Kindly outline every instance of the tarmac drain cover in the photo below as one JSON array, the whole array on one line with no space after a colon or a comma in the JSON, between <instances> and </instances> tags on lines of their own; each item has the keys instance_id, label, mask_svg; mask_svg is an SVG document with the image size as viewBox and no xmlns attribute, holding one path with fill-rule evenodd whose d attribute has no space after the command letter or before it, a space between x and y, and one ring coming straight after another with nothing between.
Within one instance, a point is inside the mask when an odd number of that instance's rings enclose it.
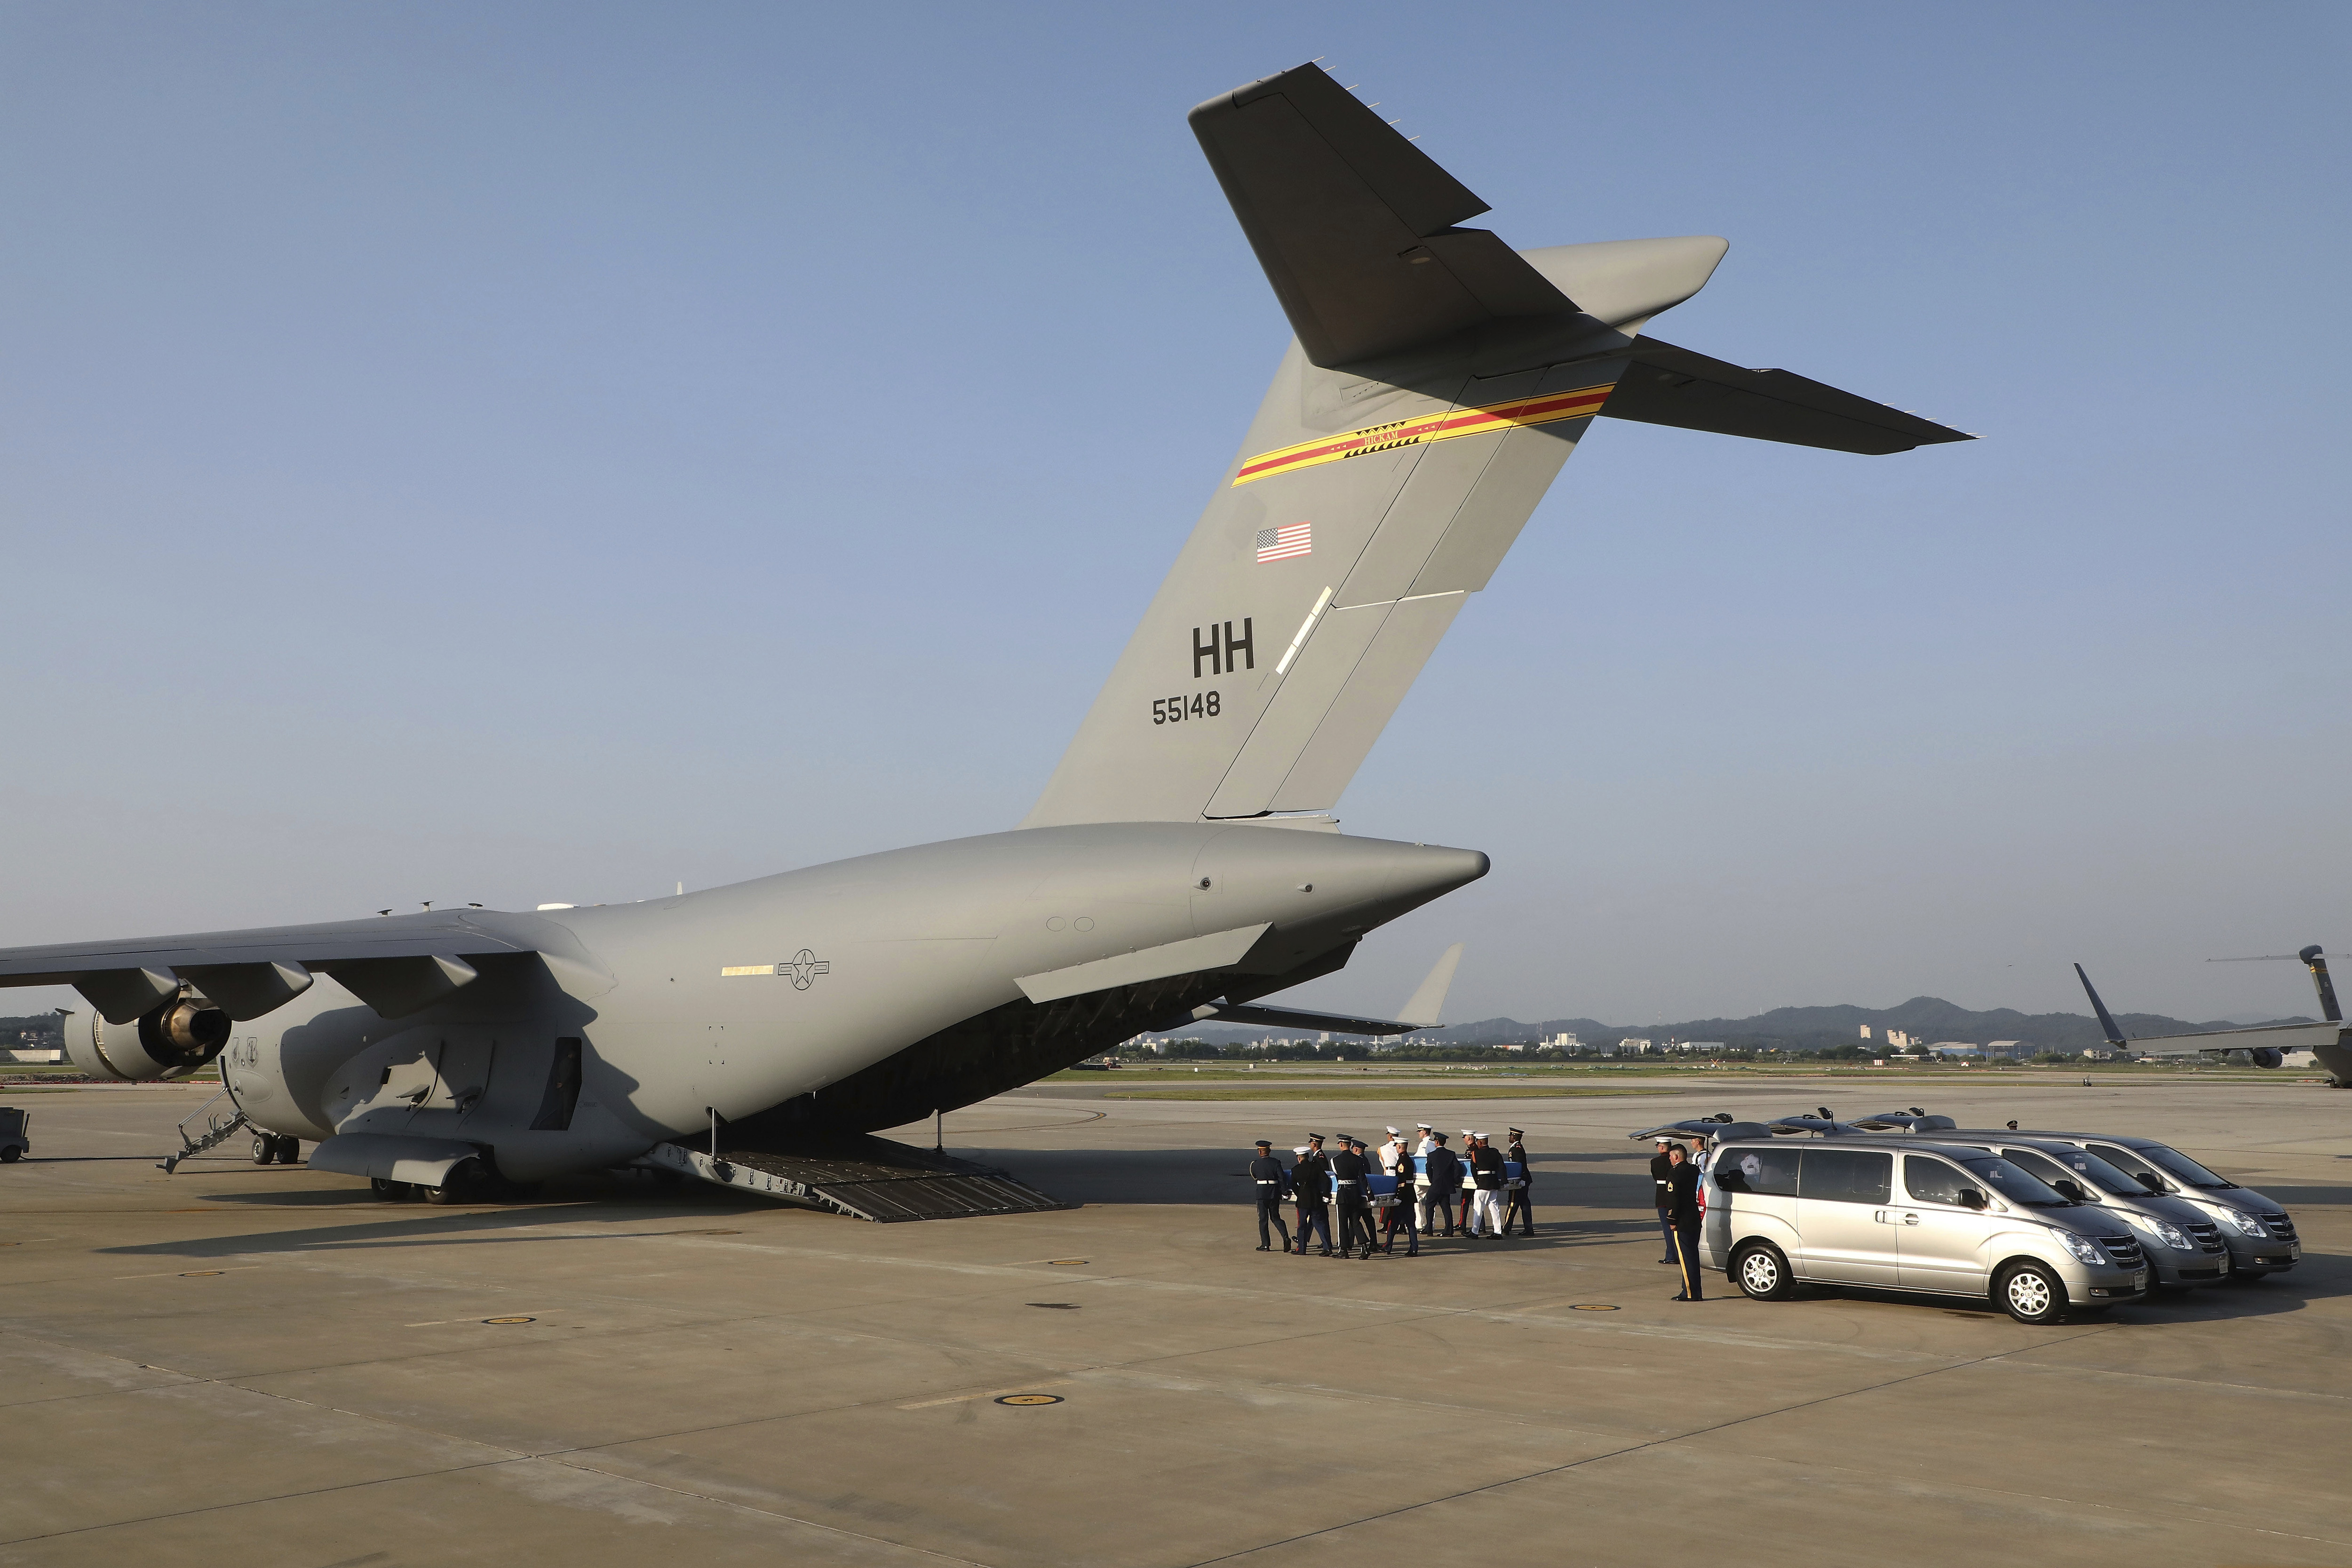
<instances>
[{"instance_id":1,"label":"tarmac drain cover","mask_svg":"<svg viewBox=\"0 0 2352 1568\"><path fill-rule=\"evenodd\" d=\"M1620 1310L1617 1306L1605 1304L1573 1304L1571 1310L1582 1311L1612 1311Z\"/></svg>"},{"instance_id":2,"label":"tarmac drain cover","mask_svg":"<svg viewBox=\"0 0 2352 1568\"><path fill-rule=\"evenodd\" d=\"M201 1270L199 1271L186 1271L182 1273L181 1278L194 1278L213 1277L224 1274L225 1270Z\"/></svg>"},{"instance_id":3,"label":"tarmac drain cover","mask_svg":"<svg viewBox=\"0 0 2352 1568\"><path fill-rule=\"evenodd\" d=\"M1052 1310L1079 1310L1079 1304L1060 1302L1034 1302L1025 1304L1031 1307Z\"/></svg>"},{"instance_id":4,"label":"tarmac drain cover","mask_svg":"<svg viewBox=\"0 0 2352 1568\"><path fill-rule=\"evenodd\" d=\"M499 1325L528 1324L536 1321L535 1317L526 1316L502 1316L481 1320L485 1324Z\"/></svg>"},{"instance_id":5,"label":"tarmac drain cover","mask_svg":"<svg viewBox=\"0 0 2352 1568\"><path fill-rule=\"evenodd\" d=\"M1045 1405L1063 1402L1062 1397L1045 1394L1023 1394L1002 1396L994 1401L999 1405L1013 1406L1030 1406Z\"/></svg>"}]
</instances>

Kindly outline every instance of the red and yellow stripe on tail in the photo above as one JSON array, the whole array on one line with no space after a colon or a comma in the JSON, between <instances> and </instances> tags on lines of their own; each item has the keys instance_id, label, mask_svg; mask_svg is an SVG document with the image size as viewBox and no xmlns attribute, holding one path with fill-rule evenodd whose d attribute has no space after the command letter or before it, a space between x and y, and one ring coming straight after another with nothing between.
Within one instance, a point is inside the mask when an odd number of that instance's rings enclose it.
<instances>
[{"instance_id":1,"label":"red and yellow stripe on tail","mask_svg":"<svg viewBox=\"0 0 2352 1568\"><path fill-rule=\"evenodd\" d=\"M1233 481L1234 486L1326 463L1410 446L1597 415L1614 386L1611 384L1517 399L1482 407L1459 408L1378 426L1267 452L1244 460Z\"/></svg>"}]
</instances>

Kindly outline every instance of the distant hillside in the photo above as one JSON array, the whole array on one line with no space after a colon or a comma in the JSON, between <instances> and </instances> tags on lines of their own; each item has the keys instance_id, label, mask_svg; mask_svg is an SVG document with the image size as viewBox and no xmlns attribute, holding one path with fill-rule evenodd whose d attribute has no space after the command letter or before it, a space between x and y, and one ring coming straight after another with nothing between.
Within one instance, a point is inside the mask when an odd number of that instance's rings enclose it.
<instances>
[{"instance_id":1,"label":"distant hillside","mask_svg":"<svg viewBox=\"0 0 2352 1568\"><path fill-rule=\"evenodd\" d=\"M1415 1035L1414 1040L1424 1044L1478 1046L1528 1042L1566 1030L1589 1046L1631 1037L1720 1042L1729 1047L1809 1050L1861 1043L1860 1026L1870 1025L1874 1043L1891 1027L1927 1043L1952 1041L1982 1046L1995 1040L2021 1040L2037 1047L2074 1052L2104 1044L2104 1036L2095 1017L2067 1013L2028 1015L2010 1008L1974 1012L1938 998L1920 995L1892 1008L1877 1009L1849 1005L1780 1008L1747 1018L1708 1018L1670 1023L1608 1024L1584 1017L1553 1018L1532 1024L1507 1016L1487 1018ZM2178 1034L2242 1026L2230 1020L2195 1022L2147 1014L2121 1014L2116 1020L2128 1037ZM1295 1037L1300 1031L1204 1024L1183 1032L1223 1044L1265 1037ZM2295 1016L2270 1022L2310 1022Z\"/></svg>"},{"instance_id":2,"label":"distant hillside","mask_svg":"<svg viewBox=\"0 0 2352 1568\"><path fill-rule=\"evenodd\" d=\"M2038 1047L2076 1051L2103 1043L2104 1035L2094 1016L2066 1013L2030 1015L2008 1008L1974 1012L1937 997L1916 996L1893 1008L1876 1009L1848 1005L1780 1008L1747 1018L1711 1018L1634 1026L1608 1024L1587 1018L1553 1019L1532 1025L1507 1017L1489 1018L1431 1032L1445 1044L1493 1044L1533 1039L1567 1030L1589 1044L1631 1037L1717 1041L1735 1047L1771 1045L1783 1048L1811 1049L1860 1043L1860 1026L1869 1025L1879 1041L1890 1026L1926 1042L1950 1041L1983 1045L1994 1040L2023 1040ZM2168 1035L2241 1026L2231 1020L2191 1022L2158 1015L2117 1014L2117 1022L2127 1037ZM2273 1022L2307 1022L2299 1016Z\"/></svg>"}]
</instances>

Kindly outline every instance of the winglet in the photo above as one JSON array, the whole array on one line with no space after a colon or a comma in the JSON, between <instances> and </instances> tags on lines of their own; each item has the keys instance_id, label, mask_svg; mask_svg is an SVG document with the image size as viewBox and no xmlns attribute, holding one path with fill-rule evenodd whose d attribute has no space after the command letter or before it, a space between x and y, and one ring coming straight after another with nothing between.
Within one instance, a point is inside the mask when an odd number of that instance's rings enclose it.
<instances>
[{"instance_id":1,"label":"winglet","mask_svg":"<svg viewBox=\"0 0 2352 1568\"><path fill-rule=\"evenodd\" d=\"M1438 1026L1444 1000L1464 951L1464 944L1456 942L1445 951L1427 976L1399 1012L1399 1020L1422 1027Z\"/></svg>"},{"instance_id":2,"label":"winglet","mask_svg":"<svg viewBox=\"0 0 2352 1568\"><path fill-rule=\"evenodd\" d=\"M2119 1047L2126 1046L2126 1041L2078 962L2074 967L2109 1043Z\"/></svg>"}]
</instances>

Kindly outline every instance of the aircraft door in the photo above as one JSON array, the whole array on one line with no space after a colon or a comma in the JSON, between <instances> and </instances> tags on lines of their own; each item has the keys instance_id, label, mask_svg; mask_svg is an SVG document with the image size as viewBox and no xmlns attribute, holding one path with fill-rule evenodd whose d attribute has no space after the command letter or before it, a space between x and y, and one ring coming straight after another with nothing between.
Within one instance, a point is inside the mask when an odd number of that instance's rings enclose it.
<instances>
[{"instance_id":1,"label":"aircraft door","mask_svg":"<svg viewBox=\"0 0 2352 1568\"><path fill-rule=\"evenodd\" d=\"M441 1030L424 1054L424 1066L428 1068L422 1095L404 1131L413 1136L457 1137L471 1113L488 1097L498 1050L497 1037L486 1028L456 1026Z\"/></svg>"},{"instance_id":2,"label":"aircraft door","mask_svg":"<svg viewBox=\"0 0 2352 1568\"><path fill-rule=\"evenodd\" d=\"M1903 1226L1899 1218L1888 1219L1893 1159L1891 1152L1809 1146L1802 1148L1798 1210L1802 1268L1807 1277L1822 1280L1885 1287L1896 1285Z\"/></svg>"}]
</instances>

